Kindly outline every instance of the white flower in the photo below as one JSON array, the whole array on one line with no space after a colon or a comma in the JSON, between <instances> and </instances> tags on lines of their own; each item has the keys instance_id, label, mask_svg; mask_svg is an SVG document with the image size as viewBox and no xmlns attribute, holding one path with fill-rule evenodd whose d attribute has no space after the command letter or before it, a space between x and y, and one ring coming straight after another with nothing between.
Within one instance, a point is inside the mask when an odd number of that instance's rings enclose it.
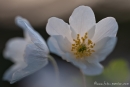
<instances>
[{"instance_id":1,"label":"white flower","mask_svg":"<svg viewBox=\"0 0 130 87\"><path fill-rule=\"evenodd\" d=\"M17 25L23 29L25 33L24 34L25 38L14 38L8 41L6 45L6 47L4 51L4 57L9 59L15 63L14 65L5 72L3 79L6 80L10 81L10 83L13 83L30 74L33 73L38 70L45 66L48 62L48 59L47 59L49 52L49 50L44 40L38 33L38 32L35 31L27 20L21 17L16 17L16 19L15 21Z\"/></svg>"},{"instance_id":2,"label":"white flower","mask_svg":"<svg viewBox=\"0 0 130 87\"><path fill-rule=\"evenodd\" d=\"M113 17L108 17L103 19L97 23L96 22L94 14L91 8L87 6L78 6L73 12L69 19L69 21L70 25L69 25L62 20L55 17L50 18L48 21L46 29L47 33L51 36L48 40L48 44L51 52L52 52L60 56L67 61L72 63L76 66L80 68L83 73L87 75L96 75L101 73L103 69L103 67L99 62L103 61L112 51L113 50L117 40L116 36L118 28L118 25L116 21Z\"/></svg>"}]
</instances>

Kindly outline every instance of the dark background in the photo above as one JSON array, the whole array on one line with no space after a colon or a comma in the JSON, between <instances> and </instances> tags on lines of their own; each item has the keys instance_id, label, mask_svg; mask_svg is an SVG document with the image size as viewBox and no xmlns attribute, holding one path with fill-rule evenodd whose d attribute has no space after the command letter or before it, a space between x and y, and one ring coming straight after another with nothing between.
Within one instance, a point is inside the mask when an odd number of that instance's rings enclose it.
<instances>
[{"instance_id":1,"label":"dark background","mask_svg":"<svg viewBox=\"0 0 130 87\"><path fill-rule=\"evenodd\" d=\"M32 76L37 73L35 73L29 76L14 84L10 85L9 82L3 81L2 82L2 77L5 71L6 70L13 64L11 61L4 59L3 55L2 57L3 50L7 41L12 38L15 37L23 37L23 31L14 24L14 17L18 15L19 15L29 20L33 27L43 36L46 41L49 36L46 32L45 30L47 21L48 18L53 16L61 18L68 23L69 16L70 16L73 11L74 8L80 5L86 5L90 6L93 10L95 14L97 22L102 19L109 16L115 17L118 23L119 27L118 34L117 32L118 41L116 46L113 52L108 56L106 60L101 63L105 66L109 63L110 60L118 58L123 58L127 60L130 64L130 5L130 1L128 0L111 0L107 1L103 0L58 0L32 0L24 0L19 2L15 0L9 0L11 1L6 0L4 1L0 0L0 87L26 87L18 84L23 83L21 82L26 83L25 79L32 78ZM54 56L58 63L58 65L63 65L59 67L62 68L68 68L67 71L70 70L70 72L67 72L72 74L78 71L78 69L69 63L63 60L59 57L53 54L52 55ZM52 67L51 66L50 62L49 65L44 68L50 67Z\"/></svg>"}]
</instances>

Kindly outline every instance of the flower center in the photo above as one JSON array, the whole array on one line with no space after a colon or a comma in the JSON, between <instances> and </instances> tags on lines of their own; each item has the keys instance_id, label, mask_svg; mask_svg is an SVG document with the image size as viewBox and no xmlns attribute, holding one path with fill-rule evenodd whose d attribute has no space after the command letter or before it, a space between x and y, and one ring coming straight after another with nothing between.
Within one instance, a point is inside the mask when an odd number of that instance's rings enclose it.
<instances>
[{"instance_id":1,"label":"flower center","mask_svg":"<svg viewBox=\"0 0 130 87\"><path fill-rule=\"evenodd\" d=\"M95 45L96 44L92 42L88 37L87 33L84 33L86 34L82 37L81 38L79 34L77 34L77 39L74 39L72 40L76 43L72 44L72 49L71 50L74 54L76 57L76 58L80 59L88 56L91 56L92 53L95 52L93 49Z\"/></svg>"}]
</instances>

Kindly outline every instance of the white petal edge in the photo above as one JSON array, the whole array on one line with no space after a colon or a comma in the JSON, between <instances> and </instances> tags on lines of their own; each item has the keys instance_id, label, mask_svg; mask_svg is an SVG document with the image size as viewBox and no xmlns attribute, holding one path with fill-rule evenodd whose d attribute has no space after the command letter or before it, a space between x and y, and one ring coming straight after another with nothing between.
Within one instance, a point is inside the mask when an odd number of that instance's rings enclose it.
<instances>
[{"instance_id":1,"label":"white petal edge","mask_svg":"<svg viewBox=\"0 0 130 87\"><path fill-rule=\"evenodd\" d=\"M81 35L82 37L86 31L87 32L90 28L96 24L95 17L95 16L91 8L87 6L80 6L76 8L73 12L69 19L70 26L74 29L76 33Z\"/></svg>"},{"instance_id":2,"label":"white petal edge","mask_svg":"<svg viewBox=\"0 0 130 87\"><path fill-rule=\"evenodd\" d=\"M24 31L23 35L24 33L24 38L28 43L32 43L31 39L27 31Z\"/></svg>"},{"instance_id":3,"label":"white petal edge","mask_svg":"<svg viewBox=\"0 0 130 87\"><path fill-rule=\"evenodd\" d=\"M90 30L87 32L89 40L90 39L92 39L95 33L95 30L96 26L94 26L96 25L92 26Z\"/></svg>"},{"instance_id":4,"label":"white petal edge","mask_svg":"<svg viewBox=\"0 0 130 87\"><path fill-rule=\"evenodd\" d=\"M51 52L56 54L60 56L65 53L60 49L60 48L57 42L54 37L49 37L49 40L48 38L47 42L49 49Z\"/></svg>"},{"instance_id":5,"label":"white petal edge","mask_svg":"<svg viewBox=\"0 0 130 87\"><path fill-rule=\"evenodd\" d=\"M25 51L24 58L27 65L26 67L22 68L19 69L14 72L10 83L12 84L13 83L20 80L21 79L37 71L42 68L48 64L48 60L47 57L48 59L48 54L44 53L44 51L40 49L34 44L32 43L33 44L28 44Z\"/></svg>"},{"instance_id":6,"label":"white petal edge","mask_svg":"<svg viewBox=\"0 0 130 87\"><path fill-rule=\"evenodd\" d=\"M35 45L39 46L38 47L49 52L48 48L44 40L38 32L34 30L30 23L28 22L29 21L19 16L18 15L15 19L15 23L20 27L26 32L27 32L30 37L32 42L35 44L36 43L40 43Z\"/></svg>"},{"instance_id":7,"label":"white petal edge","mask_svg":"<svg viewBox=\"0 0 130 87\"><path fill-rule=\"evenodd\" d=\"M19 69L13 73L12 79L11 79L10 83L12 84L17 81L18 81L27 76L39 70L46 65L47 65L48 61L46 60L43 61L39 60L34 60L34 62L33 62L28 65L27 66L27 67L20 69ZM35 61L35 65L34 63Z\"/></svg>"},{"instance_id":8,"label":"white petal edge","mask_svg":"<svg viewBox=\"0 0 130 87\"><path fill-rule=\"evenodd\" d=\"M85 59L89 62L92 63L96 62L100 62L106 59L106 58L113 50L116 44L117 40L117 38L115 37L106 37L97 42L94 48L95 52L92 54L93 55Z\"/></svg>"},{"instance_id":9,"label":"white petal edge","mask_svg":"<svg viewBox=\"0 0 130 87\"><path fill-rule=\"evenodd\" d=\"M116 18L110 17L106 17L108 18L105 18L100 21L96 24L96 28L94 38L92 39L95 43L102 39L102 38L107 37L116 37L117 32L118 28L118 25L115 19Z\"/></svg>"},{"instance_id":10,"label":"white petal edge","mask_svg":"<svg viewBox=\"0 0 130 87\"><path fill-rule=\"evenodd\" d=\"M87 33L89 39L92 39L95 33L96 25L93 26L86 32L85 31L83 37L85 34L86 33ZM71 35L73 39L77 39L77 34L76 33L72 27L70 27L72 32L71 31ZM80 35L80 37L81 37L81 36ZM74 41L73 40L73 42L74 42Z\"/></svg>"},{"instance_id":11,"label":"white petal edge","mask_svg":"<svg viewBox=\"0 0 130 87\"><path fill-rule=\"evenodd\" d=\"M23 38L17 37L18 38L13 38L9 40L6 44L6 46L3 52L3 56L7 59L8 59L14 62L20 62L24 60L23 53L24 55L24 51L25 49L27 44L28 44Z\"/></svg>"},{"instance_id":12,"label":"white petal edge","mask_svg":"<svg viewBox=\"0 0 130 87\"><path fill-rule=\"evenodd\" d=\"M48 59L48 53L45 52L47 51L42 50L36 46L36 45L32 43L33 44L28 44L26 47L24 55L24 59L27 64L29 64L33 62L33 60L39 60L43 61ZM35 63L35 62L34 61L34 63Z\"/></svg>"},{"instance_id":13,"label":"white petal edge","mask_svg":"<svg viewBox=\"0 0 130 87\"><path fill-rule=\"evenodd\" d=\"M71 53L66 53L62 55L62 59L67 60L65 61L70 62L77 67L81 69L85 69L86 67L86 66L83 61L85 60L81 61L83 60L77 60L73 54Z\"/></svg>"},{"instance_id":14,"label":"white petal edge","mask_svg":"<svg viewBox=\"0 0 130 87\"><path fill-rule=\"evenodd\" d=\"M10 82L12 78L13 73L17 70L21 68L22 68L26 67L26 63L24 62L18 62L20 63L16 63L13 65L8 69L6 71L3 76L3 80L8 81Z\"/></svg>"},{"instance_id":15,"label":"white petal edge","mask_svg":"<svg viewBox=\"0 0 130 87\"><path fill-rule=\"evenodd\" d=\"M101 74L103 70L103 66L99 63L98 62L90 63L88 61L84 60L78 60L74 57L75 56L69 53L67 53L63 55L62 58L67 61L70 62L77 67L84 73L82 74L89 75L97 75Z\"/></svg>"},{"instance_id":16,"label":"white petal edge","mask_svg":"<svg viewBox=\"0 0 130 87\"><path fill-rule=\"evenodd\" d=\"M68 41L72 41L71 34L70 26L61 19L54 17L50 17L52 18L49 18L46 28L47 33L52 36L53 35L63 35L61 36L66 37L70 40Z\"/></svg>"},{"instance_id":17,"label":"white petal edge","mask_svg":"<svg viewBox=\"0 0 130 87\"><path fill-rule=\"evenodd\" d=\"M82 70L83 74L93 76L94 75L98 75L102 73L104 68L103 67L100 63L92 63L86 62L86 68L85 69L81 69L81 72Z\"/></svg>"},{"instance_id":18,"label":"white petal edge","mask_svg":"<svg viewBox=\"0 0 130 87\"><path fill-rule=\"evenodd\" d=\"M61 35L54 35L51 37L54 37L58 44L58 45L63 52L71 52L71 44L69 40L65 37L65 38Z\"/></svg>"},{"instance_id":19,"label":"white petal edge","mask_svg":"<svg viewBox=\"0 0 130 87\"><path fill-rule=\"evenodd\" d=\"M100 40L97 44L99 44L98 47L95 48L96 52L97 50L98 59L100 62L104 60L105 60L105 59L113 50L116 44L117 40L117 38L115 37L105 37L107 38L103 38L101 42ZM100 47L101 46L103 47Z\"/></svg>"}]
</instances>

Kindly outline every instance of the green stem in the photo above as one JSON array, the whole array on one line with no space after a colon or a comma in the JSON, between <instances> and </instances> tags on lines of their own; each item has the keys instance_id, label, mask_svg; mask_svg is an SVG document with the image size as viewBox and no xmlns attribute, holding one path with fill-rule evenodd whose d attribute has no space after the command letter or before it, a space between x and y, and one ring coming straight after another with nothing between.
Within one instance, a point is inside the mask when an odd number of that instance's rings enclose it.
<instances>
[{"instance_id":1,"label":"green stem","mask_svg":"<svg viewBox=\"0 0 130 87\"><path fill-rule=\"evenodd\" d=\"M83 82L83 87L87 87L86 82L86 76L81 72L83 71L80 71L82 76Z\"/></svg>"},{"instance_id":2,"label":"green stem","mask_svg":"<svg viewBox=\"0 0 130 87\"><path fill-rule=\"evenodd\" d=\"M58 87L59 87L60 83L59 82L60 81L59 78L59 69L57 64L55 60L52 56L49 55L49 59L53 66L55 70L56 78L57 83L58 83Z\"/></svg>"}]
</instances>

